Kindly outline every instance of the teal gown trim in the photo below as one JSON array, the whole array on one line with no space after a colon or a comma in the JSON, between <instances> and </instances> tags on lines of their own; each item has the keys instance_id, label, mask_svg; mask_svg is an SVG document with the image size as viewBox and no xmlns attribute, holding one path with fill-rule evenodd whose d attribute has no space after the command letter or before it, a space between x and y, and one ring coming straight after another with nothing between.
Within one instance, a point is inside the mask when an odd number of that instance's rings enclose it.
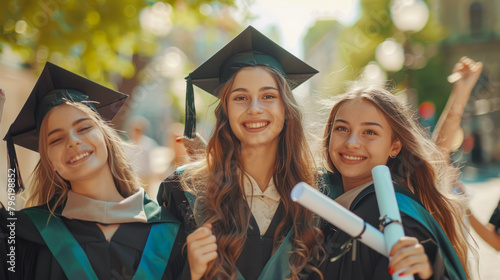
<instances>
[{"instance_id":1,"label":"teal gown trim","mask_svg":"<svg viewBox=\"0 0 500 280\"><path fill-rule=\"evenodd\" d=\"M437 243L442 256L446 271L450 279L467 279L464 269L452 245L444 231L439 224L429 212L421 204L403 193L407 190L403 187L398 185L394 185L396 193L396 197L400 211L413 218L425 227L433 237ZM324 191L330 198L334 199L344 193L342 185L332 184L331 180L326 172L324 172L321 177L323 181ZM356 203L360 201L365 196L372 192L375 192L373 185L371 185L364 190L356 197L351 206L351 209L355 207Z\"/></svg>"},{"instance_id":2,"label":"teal gown trim","mask_svg":"<svg viewBox=\"0 0 500 280\"><path fill-rule=\"evenodd\" d=\"M36 209L27 209L22 211L27 214L38 230L50 251L61 267L68 279L84 280L85 279L98 280L97 276L94 271L85 253L81 247L59 217L54 216L50 217L50 213Z\"/></svg>"},{"instance_id":3,"label":"teal gown trim","mask_svg":"<svg viewBox=\"0 0 500 280\"><path fill-rule=\"evenodd\" d=\"M264 267L257 280L289 279L291 273L288 261L289 261L290 255L292 251L292 245L290 241L294 228L292 227L289 231L286 237L281 244L274 254L273 254ZM184 191L185 195L191 207L194 211L196 196L191 193ZM238 270L238 280L245 280L245 279Z\"/></svg>"},{"instance_id":4,"label":"teal gown trim","mask_svg":"<svg viewBox=\"0 0 500 280\"><path fill-rule=\"evenodd\" d=\"M176 235L179 229L179 224L156 223L152 226L137 270L133 278L134 279L161 279L167 266L171 251L173 247Z\"/></svg>"},{"instance_id":5,"label":"teal gown trim","mask_svg":"<svg viewBox=\"0 0 500 280\"><path fill-rule=\"evenodd\" d=\"M439 224L422 205L416 202L411 198L401 193L396 192L396 198L400 211L410 216L425 226L427 230L431 233L438 244L440 250L445 257L443 257L444 264L448 275L451 279L467 279L465 272L455 251L451 243L447 237L444 231Z\"/></svg>"},{"instance_id":6,"label":"teal gown trim","mask_svg":"<svg viewBox=\"0 0 500 280\"><path fill-rule=\"evenodd\" d=\"M288 262L292 251L292 245L290 241L291 236L294 231L293 226L289 231L286 237L282 243L273 255L266 264L257 280L287 279L291 278L290 277L290 267ZM242 280L244 278L240 275Z\"/></svg>"},{"instance_id":7,"label":"teal gown trim","mask_svg":"<svg viewBox=\"0 0 500 280\"><path fill-rule=\"evenodd\" d=\"M59 216L61 208L53 215L43 206L34 207L22 210L31 220L39 232L50 251L61 267L68 279L98 279L84 251ZM144 209L149 223L153 223L150 230L143 252L140 262L133 279L161 279L167 266L171 251L173 247L180 225L178 221L145 196L144 201Z\"/></svg>"}]
</instances>

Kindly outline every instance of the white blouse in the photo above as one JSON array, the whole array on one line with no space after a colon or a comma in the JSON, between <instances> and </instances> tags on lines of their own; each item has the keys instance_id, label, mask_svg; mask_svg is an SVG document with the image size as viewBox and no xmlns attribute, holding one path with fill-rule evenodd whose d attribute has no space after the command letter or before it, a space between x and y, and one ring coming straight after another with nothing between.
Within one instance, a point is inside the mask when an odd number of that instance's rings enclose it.
<instances>
[{"instance_id":1,"label":"white blouse","mask_svg":"<svg viewBox=\"0 0 500 280\"><path fill-rule=\"evenodd\" d=\"M264 235L268 228L272 220L279 205L280 200L280 196L275 187L273 178L270 179L268 186L264 192L262 192L257 183L249 174L245 174L244 179L244 187L246 198L252 213L256 221L260 231L260 235Z\"/></svg>"}]
</instances>

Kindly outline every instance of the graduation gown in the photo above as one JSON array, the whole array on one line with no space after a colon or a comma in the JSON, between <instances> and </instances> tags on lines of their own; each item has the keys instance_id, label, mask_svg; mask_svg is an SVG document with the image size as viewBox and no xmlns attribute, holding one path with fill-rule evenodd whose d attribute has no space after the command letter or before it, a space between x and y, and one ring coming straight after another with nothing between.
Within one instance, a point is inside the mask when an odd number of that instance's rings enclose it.
<instances>
[{"instance_id":1,"label":"graduation gown","mask_svg":"<svg viewBox=\"0 0 500 280\"><path fill-rule=\"evenodd\" d=\"M494 225L497 233L500 233L500 200L496 209L495 209L490 218L489 223Z\"/></svg>"},{"instance_id":2,"label":"graduation gown","mask_svg":"<svg viewBox=\"0 0 500 280\"><path fill-rule=\"evenodd\" d=\"M433 276L429 279L466 279L465 273L457 256L444 232L432 216L428 213L415 196L403 187L395 185L396 195L401 214L405 235L417 238L424 247L427 255L433 267ZM324 247L327 254L327 258L320 268L324 275L324 279L393 279L388 270L389 259L358 241L352 242L349 252L342 245L349 241L351 237L323 220L322 227L325 237ZM379 228L379 210L374 188L372 184L359 193L350 204L348 209L373 226ZM343 187L339 178L331 173L323 175L324 190L333 200L343 193ZM342 256L331 263L331 258L341 255L344 251ZM414 275L415 279L419 279L418 275Z\"/></svg>"},{"instance_id":3,"label":"graduation gown","mask_svg":"<svg viewBox=\"0 0 500 280\"><path fill-rule=\"evenodd\" d=\"M1 228L2 234L0 240L0 257L2 265L1 279L161 279L176 279L182 271L184 260L180 253L183 243L182 236L176 233L184 230L180 224L168 211L151 200L145 194L143 204L148 223L136 222L122 223L118 228L108 243L103 233L95 222L64 218L61 214L63 206L59 206L55 211L55 216L51 216L47 226L47 218L50 213L46 205L39 206L16 211L13 215L4 208L0 209ZM7 263L13 252L15 256L13 263L14 267ZM8 226L11 222L15 222L15 234ZM15 244L7 237L12 233L14 237ZM11 246L15 246L15 250L11 251ZM163 248L166 252L157 252ZM39 231L40 226L45 229Z\"/></svg>"},{"instance_id":4,"label":"graduation gown","mask_svg":"<svg viewBox=\"0 0 500 280\"><path fill-rule=\"evenodd\" d=\"M284 217L284 207L281 201L265 234L261 236L256 220L252 215L250 219L250 224L243 250L236 262L236 266L240 274L238 279L244 279L248 280L259 279L285 279L289 274L289 268L288 261L291 249L291 244L288 238L292 231L290 224L286 230L288 236L275 253L272 256L273 242L273 237L278 225ZM197 226L192 210L192 206L196 198L192 195L184 192L181 188L179 181L179 173L176 172L165 180L160 186L157 199L159 204L165 206L175 217L183 222L186 236L195 230ZM183 275L183 279L190 279L190 274L188 262L186 264Z\"/></svg>"}]
</instances>

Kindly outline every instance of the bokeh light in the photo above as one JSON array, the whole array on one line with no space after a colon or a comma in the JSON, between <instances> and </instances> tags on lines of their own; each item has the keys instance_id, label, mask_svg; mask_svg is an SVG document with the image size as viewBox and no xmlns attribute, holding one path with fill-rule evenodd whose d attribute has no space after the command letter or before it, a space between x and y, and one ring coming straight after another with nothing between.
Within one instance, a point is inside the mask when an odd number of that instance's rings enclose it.
<instances>
[{"instance_id":1,"label":"bokeh light","mask_svg":"<svg viewBox=\"0 0 500 280\"><path fill-rule=\"evenodd\" d=\"M431 118L434 116L435 110L435 106L432 102L426 101L428 102L424 102L420 105L419 112L421 117L425 119Z\"/></svg>"}]
</instances>

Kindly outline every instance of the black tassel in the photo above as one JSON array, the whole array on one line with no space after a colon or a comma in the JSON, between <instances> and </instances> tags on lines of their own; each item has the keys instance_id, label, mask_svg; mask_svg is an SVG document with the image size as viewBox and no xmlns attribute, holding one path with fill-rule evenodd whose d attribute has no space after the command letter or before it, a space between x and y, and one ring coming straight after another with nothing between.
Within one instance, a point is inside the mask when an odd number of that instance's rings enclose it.
<instances>
[{"instance_id":1,"label":"black tassel","mask_svg":"<svg viewBox=\"0 0 500 280\"><path fill-rule=\"evenodd\" d=\"M13 188L16 194L25 190L24 185L23 185L19 167L15 149L13 141L10 132L6 136L7 147L8 157L8 163L9 167L8 172L8 188L12 188L12 184L14 184ZM10 182L13 178L14 182ZM14 175L12 178L12 173Z\"/></svg>"},{"instance_id":2,"label":"black tassel","mask_svg":"<svg viewBox=\"0 0 500 280\"><path fill-rule=\"evenodd\" d=\"M193 140L196 136L196 114L194 97L194 93L192 81L190 75L186 77L187 84L186 87L186 91L185 114L185 125L184 136Z\"/></svg>"}]
</instances>

